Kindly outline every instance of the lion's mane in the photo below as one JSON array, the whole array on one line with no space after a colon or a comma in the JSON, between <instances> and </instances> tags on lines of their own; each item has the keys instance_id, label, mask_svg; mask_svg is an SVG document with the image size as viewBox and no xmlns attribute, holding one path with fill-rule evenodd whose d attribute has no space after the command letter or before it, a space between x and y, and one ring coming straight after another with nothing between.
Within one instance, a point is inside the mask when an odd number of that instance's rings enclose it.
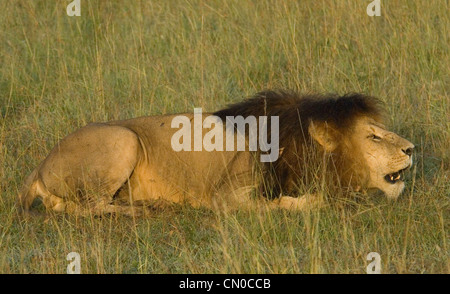
<instances>
[{"instance_id":1,"label":"lion's mane","mask_svg":"<svg viewBox=\"0 0 450 294\"><path fill-rule=\"evenodd\" d=\"M292 91L280 90L262 91L240 103L233 104L213 114L224 120L229 116L257 116L279 116L279 139L280 155L277 161L261 165L263 179L261 183L260 190L266 197L272 199L284 194L292 193L303 183L309 183L320 180L322 171L326 173L326 186L334 191L344 191L348 188L356 189L363 184L367 177L367 171L361 163L359 158L355 158L348 140L356 119L363 116L368 116L380 122L384 120L384 111L381 101L374 97L356 93L352 93L341 96L333 94L322 95L312 94L303 95ZM323 151L311 137L308 131L311 122L325 124L333 129L337 147L335 151L329 154ZM316 167L327 167L321 170Z\"/></svg>"}]
</instances>

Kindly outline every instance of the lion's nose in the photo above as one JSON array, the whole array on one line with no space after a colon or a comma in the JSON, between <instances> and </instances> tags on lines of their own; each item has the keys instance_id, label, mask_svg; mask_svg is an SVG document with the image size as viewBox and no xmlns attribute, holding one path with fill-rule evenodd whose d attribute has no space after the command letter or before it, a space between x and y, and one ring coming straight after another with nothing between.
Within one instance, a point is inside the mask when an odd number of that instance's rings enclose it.
<instances>
[{"instance_id":1,"label":"lion's nose","mask_svg":"<svg viewBox=\"0 0 450 294\"><path fill-rule=\"evenodd\" d=\"M402 150L406 155L411 156L413 152L414 147L410 147L408 148L402 149Z\"/></svg>"}]
</instances>

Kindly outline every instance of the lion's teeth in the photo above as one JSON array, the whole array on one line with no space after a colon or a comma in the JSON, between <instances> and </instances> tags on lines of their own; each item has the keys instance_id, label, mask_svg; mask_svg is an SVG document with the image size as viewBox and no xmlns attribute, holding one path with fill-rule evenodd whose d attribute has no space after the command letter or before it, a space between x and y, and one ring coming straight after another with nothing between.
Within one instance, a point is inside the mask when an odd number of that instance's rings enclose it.
<instances>
[{"instance_id":1,"label":"lion's teeth","mask_svg":"<svg viewBox=\"0 0 450 294\"><path fill-rule=\"evenodd\" d=\"M394 179L396 180L400 179L400 174Z\"/></svg>"}]
</instances>

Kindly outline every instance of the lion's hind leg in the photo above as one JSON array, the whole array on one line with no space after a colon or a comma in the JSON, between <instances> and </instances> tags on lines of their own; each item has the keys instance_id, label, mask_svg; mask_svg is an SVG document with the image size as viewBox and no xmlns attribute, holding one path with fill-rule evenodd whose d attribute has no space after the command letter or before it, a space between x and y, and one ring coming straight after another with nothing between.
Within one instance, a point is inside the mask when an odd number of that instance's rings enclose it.
<instances>
[{"instance_id":1,"label":"lion's hind leg","mask_svg":"<svg viewBox=\"0 0 450 294\"><path fill-rule=\"evenodd\" d=\"M56 196L49 192L39 179L34 184L33 191L34 195L33 200L38 197L40 197L47 211L59 213L66 213L71 215L84 216L99 216L109 214L120 214L128 216L139 216L143 214L143 208L131 206L116 205L112 204L108 201L108 197L87 197L96 200L90 200L82 202L78 201L78 202Z\"/></svg>"},{"instance_id":2,"label":"lion's hind leg","mask_svg":"<svg viewBox=\"0 0 450 294\"><path fill-rule=\"evenodd\" d=\"M47 210L51 210L59 212L65 211L66 204L62 198L56 196L51 194L42 182L42 181L39 177L38 170L39 172L39 166L30 174L26 180L24 185L18 196L16 204L18 210L20 214L25 214L30 213L31 206L36 198L41 198L43 203Z\"/></svg>"},{"instance_id":3,"label":"lion's hind leg","mask_svg":"<svg viewBox=\"0 0 450 294\"><path fill-rule=\"evenodd\" d=\"M30 213L30 209L33 203L36 198L41 198L46 210L51 211L59 212L63 212L69 210L74 212L75 210L78 211L76 203L70 203L59 197L52 194L48 190L42 182L38 175L38 169L35 169L29 176L26 181L23 188L20 192L16 203L19 213L24 214Z\"/></svg>"},{"instance_id":4,"label":"lion's hind leg","mask_svg":"<svg viewBox=\"0 0 450 294\"><path fill-rule=\"evenodd\" d=\"M87 193L90 195L84 195L83 199L79 199L76 197L60 197L51 193L47 188L40 178L37 176L35 170L29 177L29 183L26 184L19 195L17 203L20 214L25 214L30 213L30 209L32 204L36 198L41 198L43 204L48 212L64 213L81 216L87 216L91 215L98 216L109 214L120 214L128 216L140 216L145 214L145 207L142 207L130 205L118 205L113 203L112 198L113 192L103 191L105 193Z\"/></svg>"},{"instance_id":5,"label":"lion's hind leg","mask_svg":"<svg viewBox=\"0 0 450 294\"><path fill-rule=\"evenodd\" d=\"M115 195L129 180L140 157L146 157L139 138L132 130L118 126L111 126L104 124L92 124L78 130L66 137L57 144L46 158L28 178L18 198L19 207L23 211L29 211L34 199L38 197L42 198L44 204L48 211L63 212L71 214L96 214L115 213L134 214L135 209L129 207L123 208L112 204Z\"/></svg>"},{"instance_id":6,"label":"lion's hind leg","mask_svg":"<svg viewBox=\"0 0 450 294\"><path fill-rule=\"evenodd\" d=\"M132 217L145 215L146 211L145 207L141 207L133 205L118 205L107 202L98 202L95 206L90 209L89 208L89 213L93 214L94 215L100 215L115 214L127 216Z\"/></svg>"},{"instance_id":7,"label":"lion's hind leg","mask_svg":"<svg viewBox=\"0 0 450 294\"><path fill-rule=\"evenodd\" d=\"M16 201L16 205L19 212L20 213L25 213L29 212L31 206L34 200L38 195L36 190L37 180L37 176L38 168L36 168L26 179L24 184L21 190L20 191Z\"/></svg>"}]
</instances>

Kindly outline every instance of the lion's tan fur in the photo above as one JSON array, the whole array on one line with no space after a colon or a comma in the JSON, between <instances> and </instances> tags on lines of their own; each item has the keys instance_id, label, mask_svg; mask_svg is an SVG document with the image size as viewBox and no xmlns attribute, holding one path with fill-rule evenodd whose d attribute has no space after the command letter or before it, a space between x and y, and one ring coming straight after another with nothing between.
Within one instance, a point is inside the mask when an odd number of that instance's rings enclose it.
<instances>
[{"instance_id":1,"label":"lion's tan fur","mask_svg":"<svg viewBox=\"0 0 450 294\"><path fill-rule=\"evenodd\" d=\"M18 203L23 210L28 210L36 197L42 197L45 206L50 210L74 213L93 213L98 214L115 212L129 214L136 214L136 203L160 200L176 203L188 203L194 207L227 208L247 207L259 202L264 175L272 168L276 173L278 168L288 172L275 174L285 182L277 191L288 192L286 187L293 187L298 175L283 166L261 167L255 160L254 153L247 151L185 151L175 152L171 146L171 137L177 130L170 126L175 114L137 118L129 120L91 124L76 131L62 140L28 178L18 198ZM322 156L345 158L345 168L338 169L339 179L347 181L358 176L355 187L382 189L388 197L397 198L404 186L403 182L394 188L382 181L382 176L407 167L411 164L410 156L405 156L404 149L414 147L411 143L395 134L387 131L380 123L378 114L368 115L355 115L350 124L340 129L332 121L310 120L305 130L306 136L291 141L284 137L283 155L280 160L292 161L293 151L289 142L298 142L315 150ZM269 206L291 209L302 209L309 200L284 196L269 202ZM386 139L381 144L367 138L374 132ZM182 114L191 118L193 114ZM335 164L339 167L339 160L335 160Z\"/></svg>"}]
</instances>

